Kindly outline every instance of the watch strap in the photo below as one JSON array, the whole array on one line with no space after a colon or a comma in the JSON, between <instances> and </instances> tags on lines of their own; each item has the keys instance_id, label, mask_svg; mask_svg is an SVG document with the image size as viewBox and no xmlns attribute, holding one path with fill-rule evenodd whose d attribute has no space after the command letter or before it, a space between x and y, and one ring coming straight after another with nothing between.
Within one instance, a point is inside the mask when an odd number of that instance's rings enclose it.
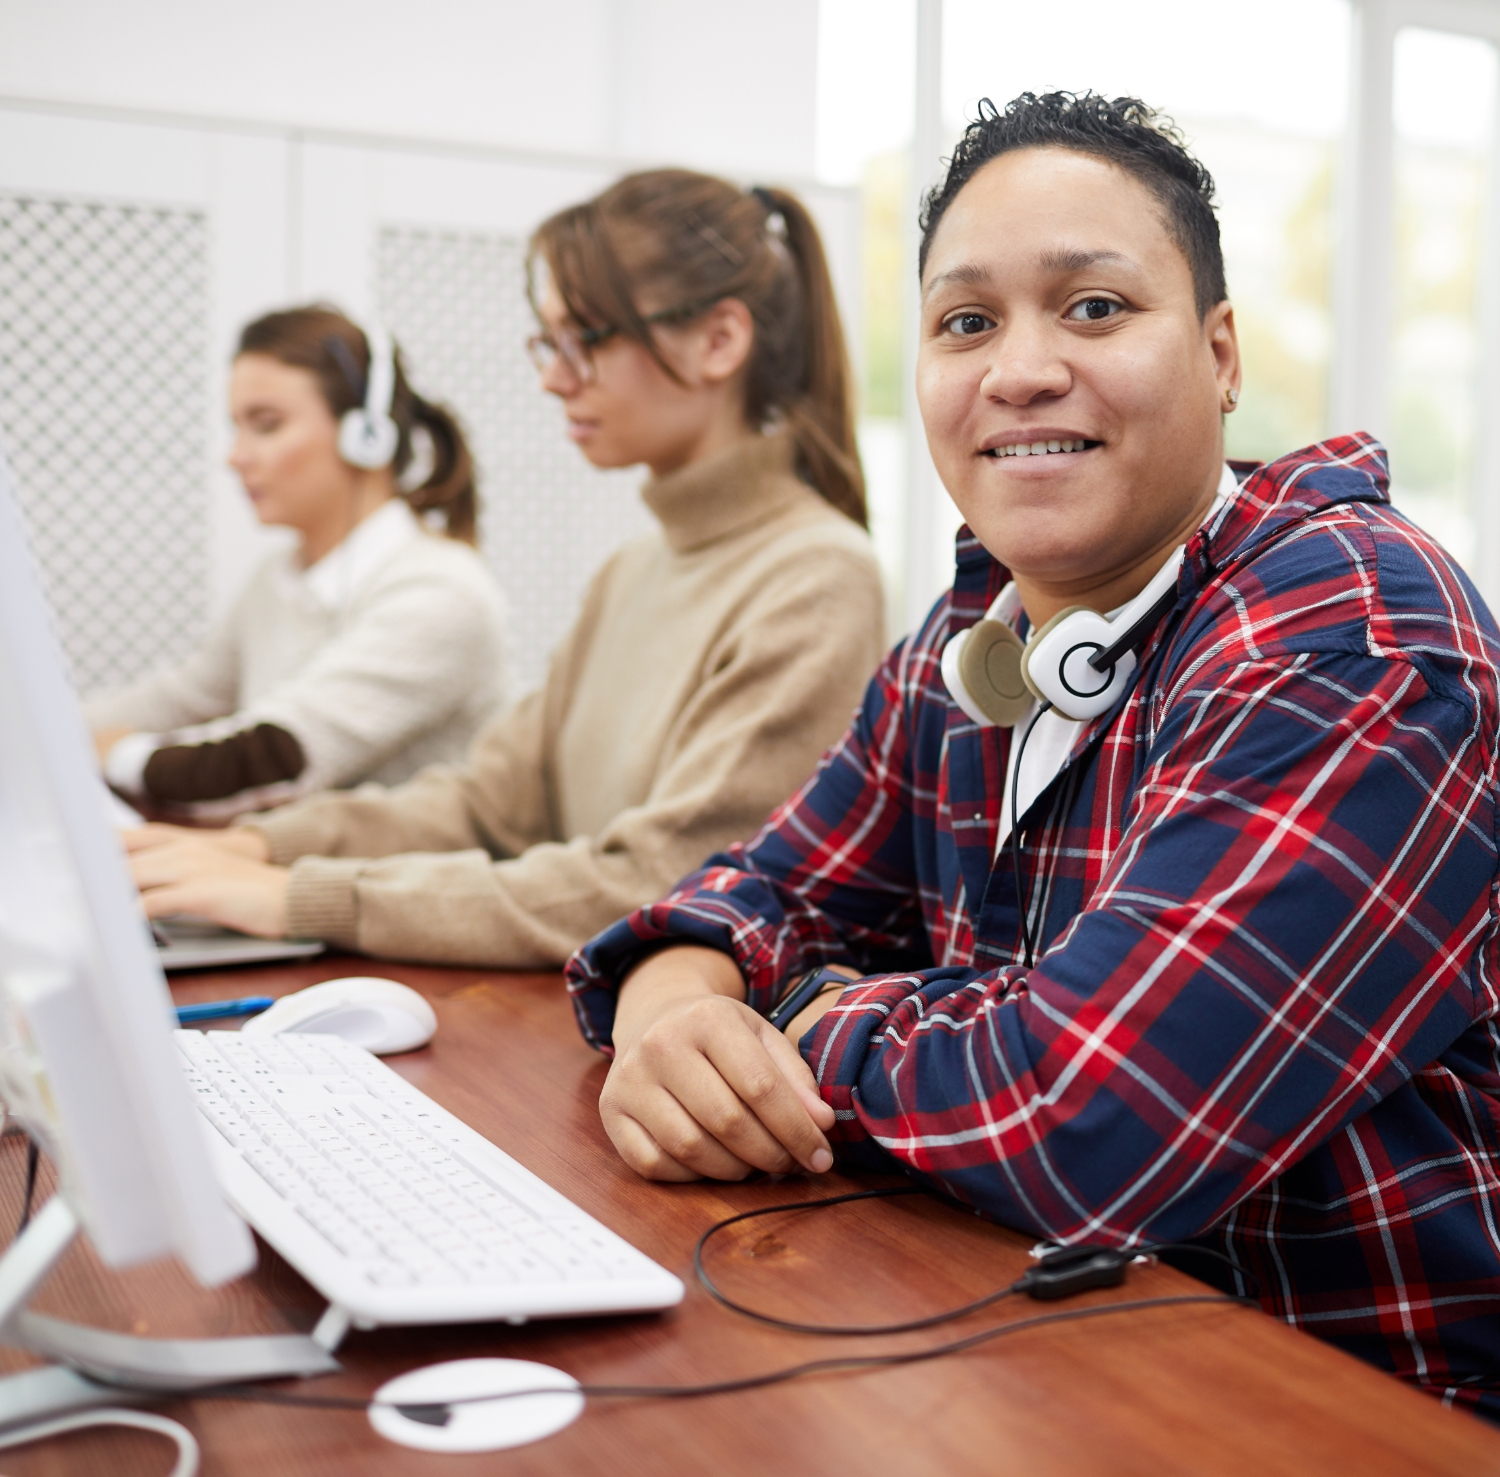
<instances>
[{"instance_id":1,"label":"watch strap","mask_svg":"<svg viewBox=\"0 0 1500 1477\"><path fill-rule=\"evenodd\" d=\"M825 965L808 971L796 979L768 1014L768 1022L779 1029L798 1014L830 985L847 986L853 982L833 968Z\"/></svg>"}]
</instances>

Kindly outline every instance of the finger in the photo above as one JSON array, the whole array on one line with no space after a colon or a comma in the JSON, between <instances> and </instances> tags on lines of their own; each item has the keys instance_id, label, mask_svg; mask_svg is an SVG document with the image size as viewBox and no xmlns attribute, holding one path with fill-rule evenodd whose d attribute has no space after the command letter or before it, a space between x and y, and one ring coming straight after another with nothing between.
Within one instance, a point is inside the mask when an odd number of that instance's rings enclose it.
<instances>
[{"instance_id":1,"label":"finger","mask_svg":"<svg viewBox=\"0 0 1500 1477\"><path fill-rule=\"evenodd\" d=\"M619 1154L629 1167L645 1178L662 1181L687 1182L701 1177L666 1153L643 1126L627 1113L601 1111L603 1126Z\"/></svg>"},{"instance_id":2,"label":"finger","mask_svg":"<svg viewBox=\"0 0 1500 1477\"><path fill-rule=\"evenodd\" d=\"M205 831L198 833L202 840L216 849L249 860L264 862L269 861L269 848L260 833L245 828Z\"/></svg>"},{"instance_id":3,"label":"finger","mask_svg":"<svg viewBox=\"0 0 1500 1477\"><path fill-rule=\"evenodd\" d=\"M158 885L172 881L208 881L212 879L229 879L238 875L237 869L248 864L216 849L206 849L195 841L165 845L129 855L128 861L139 886Z\"/></svg>"},{"instance_id":4,"label":"finger","mask_svg":"<svg viewBox=\"0 0 1500 1477\"><path fill-rule=\"evenodd\" d=\"M803 1167L820 1174L831 1165L832 1156L826 1140L790 1082L779 1058L773 1057L757 1031L748 1028L740 1032L719 1034L705 1044L706 1054L725 1081L763 1126Z\"/></svg>"},{"instance_id":5,"label":"finger","mask_svg":"<svg viewBox=\"0 0 1500 1477\"><path fill-rule=\"evenodd\" d=\"M815 1076L798 1049L782 1032L765 1022L762 1028L762 1040L768 1052L786 1077L790 1086L818 1128L825 1132L831 1129L836 1121L834 1110L821 1096Z\"/></svg>"},{"instance_id":6,"label":"finger","mask_svg":"<svg viewBox=\"0 0 1500 1477\"><path fill-rule=\"evenodd\" d=\"M184 828L161 823L148 823L120 833L127 852L138 852L156 848L170 842L180 840L190 833Z\"/></svg>"},{"instance_id":7,"label":"finger","mask_svg":"<svg viewBox=\"0 0 1500 1477\"><path fill-rule=\"evenodd\" d=\"M708 1059L696 1054L684 1060L665 1085L677 1113L665 1113L663 1125L651 1124L652 1133L679 1161L713 1178L738 1178L751 1167L772 1173L784 1173L796 1167L792 1154L769 1130Z\"/></svg>"},{"instance_id":8,"label":"finger","mask_svg":"<svg viewBox=\"0 0 1500 1477\"><path fill-rule=\"evenodd\" d=\"M176 848L158 848L152 851L134 854L129 858L131 872L140 890L166 885L180 881L190 869Z\"/></svg>"},{"instance_id":9,"label":"finger","mask_svg":"<svg viewBox=\"0 0 1500 1477\"><path fill-rule=\"evenodd\" d=\"M670 1155L644 1126L629 1114L616 1112L604 1118L604 1126L615 1147L628 1166L644 1177L653 1180L667 1182L690 1182L703 1177Z\"/></svg>"},{"instance_id":10,"label":"finger","mask_svg":"<svg viewBox=\"0 0 1500 1477\"><path fill-rule=\"evenodd\" d=\"M729 1181L742 1180L763 1166L752 1161L742 1158L716 1139L696 1116L663 1089L660 1101L653 1099L641 1122L664 1152L696 1176ZM790 1158L780 1146L773 1143L770 1147L770 1159L788 1168L792 1167Z\"/></svg>"},{"instance_id":11,"label":"finger","mask_svg":"<svg viewBox=\"0 0 1500 1477\"><path fill-rule=\"evenodd\" d=\"M182 914L211 917L210 908L192 887L172 884L142 891L142 902L147 918L156 919Z\"/></svg>"}]
</instances>

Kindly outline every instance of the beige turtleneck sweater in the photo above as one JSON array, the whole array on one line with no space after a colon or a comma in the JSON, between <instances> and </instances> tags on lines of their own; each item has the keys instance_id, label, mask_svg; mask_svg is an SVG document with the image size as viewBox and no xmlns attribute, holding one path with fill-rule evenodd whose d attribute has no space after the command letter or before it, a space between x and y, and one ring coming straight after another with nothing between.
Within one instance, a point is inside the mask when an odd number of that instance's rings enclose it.
<instances>
[{"instance_id":1,"label":"beige turtleneck sweater","mask_svg":"<svg viewBox=\"0 0 1500 1477\"><path fill-rule=\"evenodd\" d=\"M556 652L543 687L480 733L464 766L433 766L402 786L319 796L247 821L266 836L274 863L290 864L289 932L392 958L505 967L555 968L596 931L661 895L719 848L754 834L772 808L795 791L846 727L884 648L883 607L878 571L867 535L793 475L790 442L761 437L646 485L642 494L662 528L618 552L591 582L577 623Z\"/></svg>"}]
</instances>

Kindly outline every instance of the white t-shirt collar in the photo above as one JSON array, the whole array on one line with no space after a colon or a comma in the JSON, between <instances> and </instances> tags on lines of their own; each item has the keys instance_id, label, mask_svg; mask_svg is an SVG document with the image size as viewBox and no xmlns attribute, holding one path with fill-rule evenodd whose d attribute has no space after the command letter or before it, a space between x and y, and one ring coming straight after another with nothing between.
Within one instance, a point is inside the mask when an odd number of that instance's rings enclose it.
<instances>
[{"instance_id":1,"label":"white t-shirt collar","mask_svg":"<svg viewBox=\"0 0 1500 1477\"><path fill-rule=\"evenodd\" d=\"M1035 700L1014 728L1006 774L1000 826L997 833L996 854L1009 838L1011 828L1011 799L1020 741L1034 722L1035 730L1027 742L1019 784L1018 809L1022 815L1061 770L1085 724L1050 710L1035 718ZM1225 463L1212 505L1199 528L1211 525L1235 493L1239 484L1231 467ZM1013 583L1007 585L992 605L990 618L1004 620L1014 625L1021 612L1020 596ZM1111 619L1124 609L1123 605L1105 614Z\"/></svg>"},{"instance_id":2,"label":"white t-shirt collar","mask_svg":"<svg viewBox=\"0 0 1500 1477\"><path fill-rule=\"evenodd\" d=\"M399 498L392 498L358 524L343 541L309 568L295 572L304 591L322 608L331 612L345 607L367 579L395 552L421 533L421 527L407 503Z\"/></svg>"}]
</instances>

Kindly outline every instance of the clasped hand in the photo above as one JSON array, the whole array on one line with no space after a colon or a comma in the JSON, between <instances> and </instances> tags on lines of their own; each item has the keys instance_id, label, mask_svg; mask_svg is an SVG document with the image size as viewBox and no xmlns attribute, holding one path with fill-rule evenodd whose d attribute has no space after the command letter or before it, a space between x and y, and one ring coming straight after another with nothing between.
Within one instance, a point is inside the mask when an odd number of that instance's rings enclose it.
<instances>
[{"instance_id":1,"label":"clasped hand","mask_svg":"<svg viewBox=\"0 0 1500 1477\"><path fill-rule=\"evenodd\" d=\"M826 1172L834 1160L825 1135L835 1122L832 1108L819 1097L816 1080L790 1039L744 1003L745 983L730 958L714 950L682 945L650 957L622 986L614 1032L616 1056L599 1101L603 1124L622 1158L641 1175L656 1180L684 1181L704 1177L737 1181L757 1170ZM827 996L791 1023L798 1036L835 1000Z\"/></svg>"},{"instance_id":2,"label":"clasped hand","mask_svg":"<svg viewBox=\"0 0 1500 1477\"><path fill-rule=\"evenodd\" d=\"M287 869L266 863L266 843L257 832L245 830L207 831L162 824L149 824L121 833L147 916L154 919L185 913L263 937L285 937L287 925Z\"/></svg>"}]
</instances>

